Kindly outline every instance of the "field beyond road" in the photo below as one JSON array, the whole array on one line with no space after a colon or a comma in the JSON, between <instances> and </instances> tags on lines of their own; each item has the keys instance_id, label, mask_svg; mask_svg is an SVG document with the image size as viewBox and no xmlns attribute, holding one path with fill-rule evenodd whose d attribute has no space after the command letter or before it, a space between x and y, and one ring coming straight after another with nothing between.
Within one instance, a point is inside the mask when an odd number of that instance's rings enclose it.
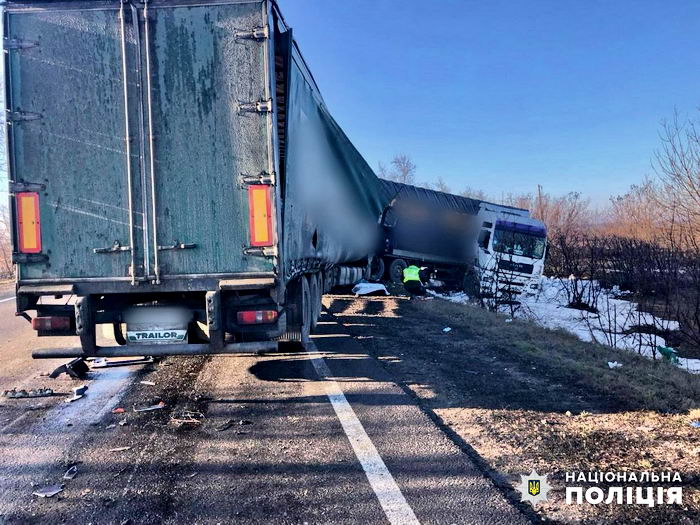
<instances>
[{"instance_id":1,"label":"field beyond road","mask_svg":"<svg viewBox=\"0 0 700 525\"><path fill-rule=\"evenodd\" d=\"M368 297L330 296L324 300L334 317L362 342L367 352L381 361L397 382L413 394L427 413L502 486L517 484L531 469L548 476L553 489L548 502L537 505L537 512L552 520L593 522L700 523L700 429L690 426L691 421L700 419L700 378L660 361L654 362L632 353L583 342L562 331L553 331L467 305L460 305L437 299L411 301L403 297ZM566 505L564 499L564 478L567 471L590 472L680 472L683 482L683 505L665 505L649 508L642 505ZM609 369L608 360L621 362L622 368Z\"/></svg>"}]
</instances>

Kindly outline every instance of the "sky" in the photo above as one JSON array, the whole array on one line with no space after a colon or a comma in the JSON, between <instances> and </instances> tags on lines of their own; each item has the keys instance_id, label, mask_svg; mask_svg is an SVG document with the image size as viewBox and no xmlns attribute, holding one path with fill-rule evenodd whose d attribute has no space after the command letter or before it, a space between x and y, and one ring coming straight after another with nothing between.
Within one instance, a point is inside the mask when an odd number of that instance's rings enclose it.
<instances>
[{"instance_id":1,"label":"sky","mask_svg":"<svg viewBox=\"0 0 700 525\"><path fill-rule=\"evenodd\" d=\"M535 191L538 184L554 195L576 190L600 204L653 174L652 157L660 145L660 124L676 112L685 117L700 117L700 2L693 0L654 1L538 0L355 0L349 1L277 0L318 83L331 113L373 168L397 154L408 154L417 166L417 179L431 183L441 176L455 192L467 187L483 190L491 196Z\"/></svg>"}]
</instances>

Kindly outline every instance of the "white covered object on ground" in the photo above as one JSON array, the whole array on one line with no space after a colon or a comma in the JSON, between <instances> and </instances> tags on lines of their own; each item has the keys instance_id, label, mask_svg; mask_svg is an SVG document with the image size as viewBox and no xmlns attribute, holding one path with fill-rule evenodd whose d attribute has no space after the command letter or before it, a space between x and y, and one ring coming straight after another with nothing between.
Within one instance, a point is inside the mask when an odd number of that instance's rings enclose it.
<instances>
[{"instance_id":1,"label":"white covered object on ground","mask_svg":"<svg viewBox=\"0 0 700 525\"><path fill-rule=\"evenodd\" d=\"M362 282L357 284L353 287L352 292L357 295L367 295L373 293L382 292L386 295L390 295L386 288L383 284L377 283Z\"/></svg>"}]
</instances>

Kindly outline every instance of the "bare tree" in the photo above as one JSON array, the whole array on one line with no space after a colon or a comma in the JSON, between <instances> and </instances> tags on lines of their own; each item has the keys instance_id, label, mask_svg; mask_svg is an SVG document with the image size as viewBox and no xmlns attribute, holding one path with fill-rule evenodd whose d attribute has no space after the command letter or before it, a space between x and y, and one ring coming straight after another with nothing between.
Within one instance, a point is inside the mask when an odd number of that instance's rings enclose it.
<instances>
[{"instance_id":1,"label":"bare tree","mask_svg":"<svg viewBox=\"0 0 700 525\"><path fill-rule=\"evenodd\" d=\"M485 201L490 200L486 194L483 190L475 189L470 187L466 187L463 191L458 194L464 197Z\"/></svg>"},{"instance_id":2,"label":"bare tree","mask_svg":"<svg viewBox=\"0 0 700 525\"><path fill-rule=\"evenodd\" d=\"M690 119L682 121L677 112L672 119L663 124L661 134L662 146L660 150L656 152L654 166L660 182L661 188L658 201L666 212L676 217L681 217L687 220L687 227L692 231L698 232L700 225L700 119Z\"/></svg>"},{"instance_id":3,"label":"bare tree","mask_svg":"<svg viewBox=\"0 0 700 525\"><path fill-rule=\"evenodd\" d=\"M391 160L389 169L385 164L380 162L378 166L378 176L385 179L405 184L415 184L416 167L408 155L402 154L396 156Z\"/></svg>"},{"instance_id":4,"label":"bare tree","mask_svg":"<svg viewBox=\"0 0 700 525\"><path fill-rule=\"evenodd\" d=\"M445 182L441 175L433 185L434 190L446 193L451 193L451 189L449 185Z\"/></svg>"},{"instance_id":5,"label":"bare tree","mask_svg":"<svg viewBox=\"0 0 700 525\"><path fill-rule=\"evenodd\" d=\"M11 276L13 268L11 255L12 251L11 246L11 232L10 227L9 214L6 206L0 205L0 278L3 278Z\"/></svg>"}]
</instances>

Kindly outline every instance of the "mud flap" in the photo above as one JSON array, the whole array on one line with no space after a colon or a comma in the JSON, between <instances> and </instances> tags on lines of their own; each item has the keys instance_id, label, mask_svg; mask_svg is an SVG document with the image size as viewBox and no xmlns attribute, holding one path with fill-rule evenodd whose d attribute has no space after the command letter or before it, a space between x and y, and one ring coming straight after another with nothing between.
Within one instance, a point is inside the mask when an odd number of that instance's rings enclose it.
<instances>
[{"instance_id":1,"label":"mud flap","mask_svg":"<svg viewBox=\"0 0 700 525\"><path fill-rule=\"evenodd\" d=\"M206 293L206 305L207 321L210 345L216 350L220 350L224 347L225 331L223 325L223 319L221 305L221 296L220 291L210 291Z\"/></svg>"}]
</instances>

